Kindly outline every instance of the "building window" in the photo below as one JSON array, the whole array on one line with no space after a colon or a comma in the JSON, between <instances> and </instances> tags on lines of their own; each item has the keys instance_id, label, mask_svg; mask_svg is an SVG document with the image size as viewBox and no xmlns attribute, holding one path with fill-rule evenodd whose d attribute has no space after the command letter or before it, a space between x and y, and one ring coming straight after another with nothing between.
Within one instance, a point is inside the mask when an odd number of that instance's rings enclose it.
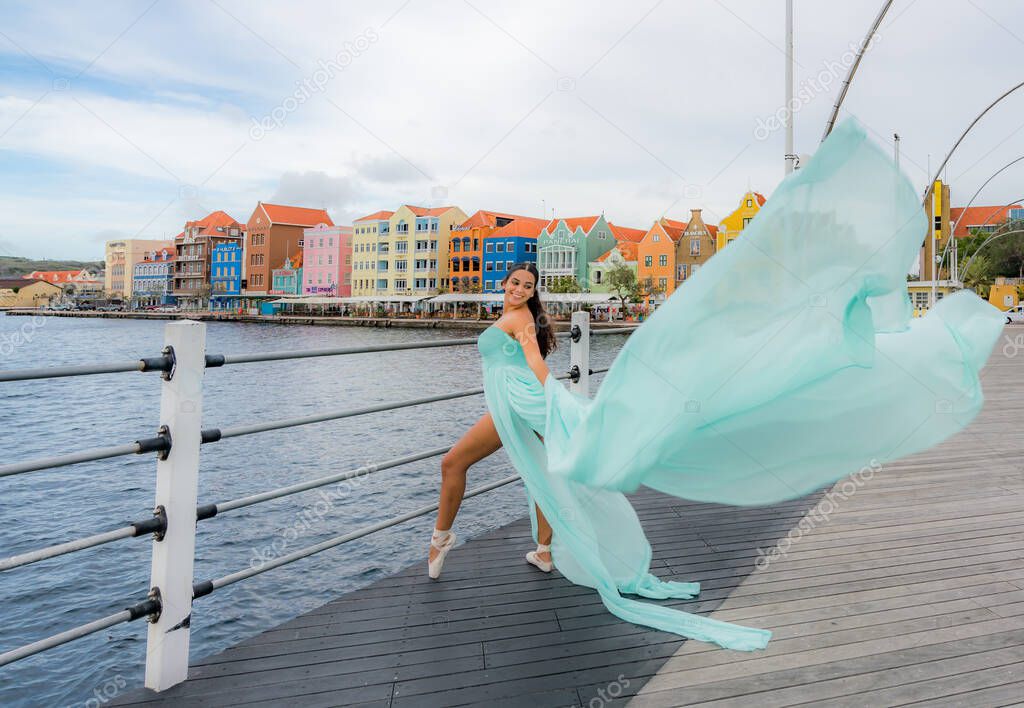
<instances>
[{"instance_id":1,"label":"building window","mask_svg":"<svg viewBox=\"0 0 1024 708\"><path fill-rule=\"evenodd\" d=\"M485 246L485 252L488 253L494 253L493 248L494 244L492 243L486 243Z\"/></svg>"},{"instance_id":2,"label":"building window","mask_svg":"<svg viewBox=\"0 0 1024 708\"><path fill-rule=\"evenodd\" d=\"M490 272L494 271L494 264L492 261L488 261L486 262L485 263L485 271Z\"/></svg>"},{"instance_id":3,"label":"building window","mask_svg":"<svg viewBox=\"0 0 1024 708\"><path fill-rule=\"evenodd\" d=\"M744 218L743 221L743 228L745 228L748 226L752 219L750 218Z\"/></svg>"},{"instance_id":4,"label":"building window","mask_svg":"<svg viewBox=\"0 0 1024 708\"><path fill-rule=\"evenodd\" d=\"M661 277L663 278L659 278L659 286L663 291L667 289L667 278Z\"/></svg>"},{"instance_id":5,"label":"building window","mask_svg":"<svg viewBox=\"0 0 1024 708\"><path fill-rule=\"evenodd\" d=\"M505 244L503 242L499 242L495 244L495 251L498 252L504 252L505 248Z\"/></svg>"},{"instance_id":6,"label":"building window","mask_svg":"<svg viewBox=\"0 0 1024 708\"><path fill-rule=\"evenodd\" d=\"M653 263L653 256L649 255L645 257L644 263L646 267L652 267Z\"/></svg>"},{"instance_id":7,"label":"building window","mask_svg":"<svg viewBox=\"0 0 1024 708\"><path fill-rule=\"evenodd\" d=\"M652 237L652 241L655 242L660 242L660 236L658 233L654 233Z\"/></svg>"},{"instance_id":8,"label":"building window","mask_svg":"<svg viewBox=\"0 0 1024 708\"><path fill-rule=\"evenodd\" d=\"M513 266L514 262L510 260L507 260L505 264L506 271L511 271Z\"/></svg>"},{"instance_id":9,"label":"building window","mask_svg":"<svg viewBox=\"0 0 1024 708\"><path fill-rule=\"evenodd\" d=\"M690 240L690 256L700 256L700 239L695 237Z\"/></svg>"},{"instance_id":10,"label":"building window","mask_svg":"<svg viewBox=\"0 0 1024 708\"><path fill-rule=\"evenodd\" d=\"M749 199L746 200L746 207L750 208L751 206L752 208L752 199L747 198Z\"/></svg>"},{"instance_id":11,"label":"building window","mask_svg":"<svg viewBox=\"0 0 1024 708\"><path fill-rule=\"evenodd\" d=\"M485 289L489 290L494 289L494 281L488 280L486 281L485 282Z\"/></svg>"},{"instance_id":12,"label":"building window","mask_svg":"<svg viewBox=\"0 0 1024 708\"><path fill-rule=\"evenodd\" d=\"M668 265L668 259L667 255L663 254L659 255L659 266L663 267Z\"/></svg>"}]
</instances>

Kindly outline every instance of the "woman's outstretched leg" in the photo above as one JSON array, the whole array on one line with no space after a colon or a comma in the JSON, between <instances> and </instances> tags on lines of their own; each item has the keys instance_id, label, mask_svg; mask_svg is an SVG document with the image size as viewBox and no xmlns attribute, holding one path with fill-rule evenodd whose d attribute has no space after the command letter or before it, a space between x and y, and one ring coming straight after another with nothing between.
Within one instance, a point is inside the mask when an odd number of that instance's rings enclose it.
<instances>
[{"instance_id":1,"label":"woman's outstretched leg","mask_svg":"<svg viewBox=\"0 0 1024 708\"><path fill-rule=\"evenodd\" d=\"M450 530L461 504L465 490L467 472L470 466L498 450L502 444L489 412L481 417L445 455L441 462L442 481L438 513L435 525L434 537L442 545ZM432 542L429 552L429 561L433 561L441 552Z\"/></svg>"},{"instance_id":2,"label":"woman's outstretched leg","mask_svg":"<svg viewBox=\"0 0 1024 708\"><path fill-rule=\"evenodd\" d=\"M552 540L553 534L552 528L544 516L539 506L535 504L537 523L537 542L542 545L550 546ZM545 562L551 562L551 556L550 552L536 552L537 559Z\"/></svg>"}]
</instances>

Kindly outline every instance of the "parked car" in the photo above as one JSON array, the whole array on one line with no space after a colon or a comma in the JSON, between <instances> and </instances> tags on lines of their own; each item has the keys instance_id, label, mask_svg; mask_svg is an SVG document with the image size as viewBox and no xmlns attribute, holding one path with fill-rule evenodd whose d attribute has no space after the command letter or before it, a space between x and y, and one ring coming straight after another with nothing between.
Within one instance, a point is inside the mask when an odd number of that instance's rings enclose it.
<instances>
[{"instance_id":1,"label":"parked car","mask_svg":"<svg viewBox=\"0 0 1024 708\"><path fill-rule=\"evenodd\" d=\"M1004 313L1006 317L1006 323L1024 323L1024 302L1011 308Z\"/></svg>"}]
</instances>

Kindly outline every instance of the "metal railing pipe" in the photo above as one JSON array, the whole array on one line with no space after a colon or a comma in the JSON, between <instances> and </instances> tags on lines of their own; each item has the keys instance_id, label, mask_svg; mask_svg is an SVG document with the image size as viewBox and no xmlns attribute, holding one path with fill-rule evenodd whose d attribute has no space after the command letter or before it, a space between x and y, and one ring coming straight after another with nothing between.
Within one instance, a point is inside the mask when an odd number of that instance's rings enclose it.
<instances>
[{"instance_id":1,"label":"metal railing pipe","mask_svg":"<svg viewBox=\"0 0 1024 708\"><path fill-rule=\"evenodd\" d=\"M302 559L345 543L433 512L438 509L438 504L432 504L376 524L371 525L350 533L335 537L314 545L306 547L254 567L247 568L219 578L194 584L194 591L197 598L221 588ZM516 474L489 484L484 485L465 494L463 499L472 497L519 480L520 476Z\"/></svg>"},{"instance_id":2,"label":"metal railing pipe","mask_svg":"<svg viewBox=\"0 0 1024 708\"><path fill-rule=\"evenodd\" d=\"M330 484L366 475L446 453L451 449L451 445L390 459L378 464L364 466L347 472L331 475L228 501L213 504L208 507L200 507L198 512L200 519L208 518L224 512L310 490Z\"/></svg>"},{"instance_id":3,"label":"metal railing pipe","mask_svg":"<svg viewBox=\"0 0 1024 708\"><path fill-rule=\"evenodd\" d=\"M0 654L0 667L89 635L120 624L129 622L144 616L154 615L160 612L160 603L158 599L150 599L132 607L108 616L10 651Z\"/></svg>"}]
</instances>

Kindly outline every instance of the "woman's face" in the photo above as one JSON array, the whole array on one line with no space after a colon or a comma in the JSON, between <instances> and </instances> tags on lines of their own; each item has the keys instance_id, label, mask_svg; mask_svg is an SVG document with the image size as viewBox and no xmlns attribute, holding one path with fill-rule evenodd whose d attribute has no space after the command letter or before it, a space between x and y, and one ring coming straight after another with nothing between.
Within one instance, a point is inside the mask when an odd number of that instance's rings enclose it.
<instances>
[{"instance_id":1,"label":"woman's face","mask_svg":"<svg viewBox=\"0 0 1024 708\"><path fill-rule=\"evenodd\" d=\"M504 284L505 300L506 307L518 307L524 305L533 294L536 285L534 276L528 270L516 270L509 275Z\"/></svg>"}]
</instances>

